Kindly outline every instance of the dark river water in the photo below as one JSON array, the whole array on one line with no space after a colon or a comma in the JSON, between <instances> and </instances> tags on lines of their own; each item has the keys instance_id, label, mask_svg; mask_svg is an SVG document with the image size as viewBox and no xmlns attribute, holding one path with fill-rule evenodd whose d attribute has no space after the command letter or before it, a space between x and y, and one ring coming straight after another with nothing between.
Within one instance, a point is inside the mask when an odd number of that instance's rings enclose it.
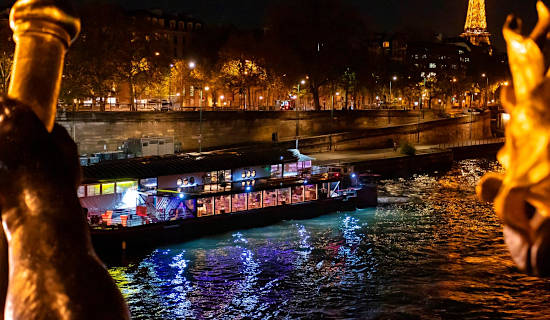
<instances>
[{"instance_id":1,"label":"dark river water","mask_svg":"<svg viewBox=\"0 0 550 320\"><path fill-rule=\"evenodd\" d=\"M480 160L469 160L458 163L450 172L381 182L379 190L382 195L410 197L409 203L334 214L303 221L286 221L270 227L232 232L172 246L161 247L130 259L125 266L110 266L110 271L126 298L134 319L447 319L550 319L550 281L523 275L514 268L503 242L500 224L489 205L478 202L473 192L475 184L485 171L499 168L493 163Z\"/></svg>"}]
</instances>

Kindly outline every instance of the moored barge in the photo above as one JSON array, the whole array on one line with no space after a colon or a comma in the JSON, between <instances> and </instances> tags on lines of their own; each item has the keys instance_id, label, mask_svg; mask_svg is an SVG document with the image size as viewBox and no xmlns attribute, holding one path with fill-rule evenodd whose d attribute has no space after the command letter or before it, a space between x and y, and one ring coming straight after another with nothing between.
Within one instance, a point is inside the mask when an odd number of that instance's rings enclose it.
<instances>
[{"instance_id":1,"label":"moored barge","mask_svg":"<svg viewBox=\"0 0 550 320\"><path fill-rule=\"evenodd\" d=\"M137 249L164 243L175 242L235 229L263 226L287 219L305 219L336 211L354 210L356 206L354 196L355 174L334 172L325 167L312 166L312 159L294 150L279 151L235 152L229 153L195 154L111 161L84 168L84 184L77 190L91 228L92 241L97 250Z\"/></svg>"}]
</instances>

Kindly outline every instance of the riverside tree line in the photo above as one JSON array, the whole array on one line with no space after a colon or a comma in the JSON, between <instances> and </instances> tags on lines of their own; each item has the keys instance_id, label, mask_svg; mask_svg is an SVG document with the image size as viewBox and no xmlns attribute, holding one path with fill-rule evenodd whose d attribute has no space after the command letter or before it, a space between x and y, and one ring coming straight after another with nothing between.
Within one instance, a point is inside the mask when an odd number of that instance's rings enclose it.
<instances>
[{"instance_id":1,"label":"riverside tree line","mask_svg":"<svg viewBox=\"0 0 550 320\"><path fill-rule=\"evenodd\" d=\"M395 76L400 79L393 81L393 97L402 96L410 106L422 96L428 96L427 103L428 108L433 99L448 101L459 93L481 91L483 84L478 74L483 71L491 75L492 80L505 78L498 65L489 68L485 62L482 71L478 66L464 72L450 68L441 70L434 74L421 73L408 59L398 62L382 58L372 50L372 30L368 30L369 19L350 3L338 0L286 0L271 6L267 11L262 28L244 30L230 25L211 25L190 34L184 50L183 58L175 58L163 29L114 5L99 4L87 5L81 8L83 31L67 56L60 99L67 104L76 106L88 98L105 111L108 97L115 97L123 91L127 93L131 110L137 110L136 100L181 95L182 99L190 85L196 88L208 88L214 105L224 95L237 106L253 108L259 104L257 91L269 103L290 98L307 99L315 110L328 109L337 94L342 106L354 105L360 107L381 100L389 101L389 84ZM13 45L10 28L1 25L0 36L0 90L6 92L13 58Z\"/></svg>"}]
</instances>

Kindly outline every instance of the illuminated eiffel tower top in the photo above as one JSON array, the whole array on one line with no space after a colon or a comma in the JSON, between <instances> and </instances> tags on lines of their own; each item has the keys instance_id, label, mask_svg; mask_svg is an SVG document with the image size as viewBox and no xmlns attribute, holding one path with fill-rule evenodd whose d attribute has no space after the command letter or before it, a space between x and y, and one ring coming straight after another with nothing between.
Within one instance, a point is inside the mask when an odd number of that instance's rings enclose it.
<instances>
[{"instance_id":1,"label":"illuminated eiffel tower top","mask_svg":"<svg viewBox=\"0 0 550 320\"><path fill-rule=\"evenodd\" d=\"M487 25L485 5L485 0L469 0L469 4L467 16L464 33L461 36L468 39L473 44L477 46L486 45L490 46L491 42L490 38L491 36L487 29Z\"/></svg>"}]
</instances>

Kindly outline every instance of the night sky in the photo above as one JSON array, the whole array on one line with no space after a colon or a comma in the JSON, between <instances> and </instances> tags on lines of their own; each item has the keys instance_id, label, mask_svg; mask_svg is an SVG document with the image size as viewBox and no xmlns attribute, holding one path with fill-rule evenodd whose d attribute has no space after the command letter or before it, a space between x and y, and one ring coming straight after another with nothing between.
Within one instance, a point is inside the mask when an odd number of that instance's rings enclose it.
<instances>
[{"instance_id":1,"label":"night sky","mask_svg":"<svg viewBox=\"0 0 550 320\"><path fill-rule=\"evenodd\" d=\"M371 31L393 31L422 30L442 33L448 36L458 35L462 30L465 22L468 0L375 0L346 0L355 4L360 10L369 23ZM138 9L159 8L191 14L202 19L209 24L230 23L244 27L252 27L261 25L267 6L280 0L143 0L103 0L103 2L118 3L129 9ZM525 20L526 26L530 26L536 21L535 0L486 0L489 30L495 36L497 46L502 50L503 42L500 30L507 14L511 12L516 13ZM77 3L91 2L91 0L73 0ZM0 3L7 3L12 1L0 0Z\"/></svg>"}]
</instances>

